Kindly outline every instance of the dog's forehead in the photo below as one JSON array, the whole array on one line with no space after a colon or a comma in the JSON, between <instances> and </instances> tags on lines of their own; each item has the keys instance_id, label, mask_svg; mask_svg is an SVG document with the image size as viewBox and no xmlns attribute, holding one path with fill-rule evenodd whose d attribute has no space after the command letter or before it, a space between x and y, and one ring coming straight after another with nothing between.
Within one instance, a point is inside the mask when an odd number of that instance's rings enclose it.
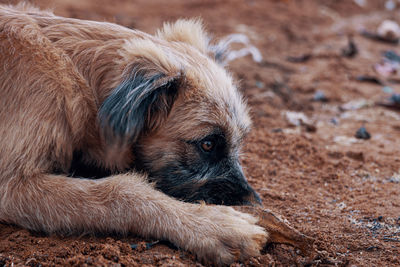
<instances>
[{"instance_id":1,"label":"dog's forehead","mask_svg":"<svg viewBox=\"0 0 400 267\"><path fill-rule=\"evenodd\" d=\"M206 81L202 80L189 84L197 88L193 88L195 93L199 94L199 101L203 101L198 105L203 105L205 114L209 116L214 121L222 125L226 124L227 128L234 132L242 133L247 131L250 126L250 120L248 114L247 107L238 91L237 91L236 87L231 81L230 76L223 72L218 73L210 71L210 75ZM189 79L189 83L194 80Z\"/></svg>"},{"instance_id":2,"label":"dog's forehead","mask_svg":"<svg viewBox=\"0 0 400 267\"><path fill-rule=\"evenodd\" d=\"M223 130L226 135L230 138L232 142L239 142L250 129L251 121L248 112L247 106L233 81L233 79L227 71L212 60L204 57L189 58L190 64L185 66L184 70L186 81L186 87L183 93L185 98L184 102L191 103L197 114L197 122L210 126L205 129L212 132L212 128L219 128Z\"/></svg>"}]
</instances>

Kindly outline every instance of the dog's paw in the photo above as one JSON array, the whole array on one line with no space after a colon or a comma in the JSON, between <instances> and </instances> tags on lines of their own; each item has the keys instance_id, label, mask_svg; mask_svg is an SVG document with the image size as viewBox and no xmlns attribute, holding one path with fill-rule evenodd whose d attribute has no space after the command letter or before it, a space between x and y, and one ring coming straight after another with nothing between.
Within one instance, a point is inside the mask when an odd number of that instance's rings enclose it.
<instances>
[{"instance_id":1,"label":"dog's paw","mask_svg":"<svg viewBox=\"0 0 400 267\"><path fill-rule=\"evenodd\" d=\"M268 235L263 228L256 225L257 219L250 215L236 211L230 207L220 206L200 206L195 214L198 215L198 223L196 232L201 231L192 241L190 249L202 262L220 265L228 265L235 261L242 261L254 256L258 256L262 248L266 243Z\"/></svg>"}]
</instances>

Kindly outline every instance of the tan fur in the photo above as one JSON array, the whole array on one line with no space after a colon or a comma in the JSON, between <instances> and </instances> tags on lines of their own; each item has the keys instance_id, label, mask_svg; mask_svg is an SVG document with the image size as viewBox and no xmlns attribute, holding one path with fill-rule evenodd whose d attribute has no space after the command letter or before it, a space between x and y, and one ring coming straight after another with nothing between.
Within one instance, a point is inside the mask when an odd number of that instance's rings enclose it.
<instances>
[{"instance_id":1,"label":"tan fur","mask_svg":"<svg viewBox=\"0 0 400 267\"><path fill-rule=\"evenodd\" d=\"M157 37L112 24L63 18L28 6L0 6L0 117L0 220L47 233L112 232L136 234L145 237L169 240L178 246L192 252L205 262L225 264L257 255L267 236L263 229L255 225L256 220L249 215L237 212L228 207L191 204L176 200L156 190L146 180L146 176L135 173L120 174L98 180L76 179L54 174L53 170L67 171L75 150L85 151L85 161L122 171L135 160L135 154L127 147L106 143L100 131L97 115L100 106L133 67L139 67L166 73L172 77L182 75L184 86L168 117L152 118L152 131L140 141L151 158L160 146L169 147L173 158L179 152L178 139L199 137L217 124L228 132L233 143L238 142L248 130L250 123L246 107L226 71L209 57L207 49L208 40L199 21L180 21L172 25L168 24L159 32ZM155 164L163 165L162 161Z\"/></svg>"}]
</instances>

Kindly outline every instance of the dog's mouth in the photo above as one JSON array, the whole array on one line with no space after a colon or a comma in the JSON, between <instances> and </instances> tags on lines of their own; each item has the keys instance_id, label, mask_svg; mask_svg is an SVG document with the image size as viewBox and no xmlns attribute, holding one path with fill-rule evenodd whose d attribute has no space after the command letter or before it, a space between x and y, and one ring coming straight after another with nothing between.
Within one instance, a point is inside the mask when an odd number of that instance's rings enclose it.
<instances>
[{"instance_id":1,"label":"dog's mouth","mask_svg":"<svg viewBox=\"0 0 400 267\"><path fill-rule=\"evenodd\" d=\"M221 178L214 179L211 179L187 182L173 187L160 181L156 182L156 188L171 196L183 201L194 203L203 201L208 204L224 205L231 206L262 206L262 202L259 196L249 184L246 180L238 181L237 179Z\"/></svg>"},{"instance_id":2,"label":"dog's mouth","mask_svg":"<svg viewBox=\"0 0 400 267\"><path fill-rule=\"evenodd\" d=\"M217 179L208 181L200 188L191 201L192 202L203 200L207 203L212 204L224 205L233 206L241 205L258 206L263 205L259 196L250 185L246 181L240 182L234 180L228 179Z\"/></svg>"},{"instance_id":3,"label":"dog's mouth","mask_svg":"<svg viewBox=\"0 0 400 267\"><path fill-rule=\"evenodd\" d=\"M262 206L262 202L259 196L247 181L240 165L238 161L223 161L211 167L206 167L199 165L195 168L187 164L183 164L176 160L174 163L167 166L156 171L150 169L145 170L149 175L150 182L154 182L157 189L174 198L187 202L195 203L203 201L208 204L235 206Z\"/></svg>"}]
</instances>

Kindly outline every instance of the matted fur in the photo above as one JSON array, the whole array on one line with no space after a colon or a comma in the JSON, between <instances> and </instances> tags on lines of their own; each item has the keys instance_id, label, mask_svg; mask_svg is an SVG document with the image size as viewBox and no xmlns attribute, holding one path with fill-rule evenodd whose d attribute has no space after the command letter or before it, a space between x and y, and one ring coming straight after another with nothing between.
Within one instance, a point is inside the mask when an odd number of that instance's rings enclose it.
<instances>
[{"instance_id":1,"label":"matted fur","mask_svg":"<svg viewBox=\"0 0 400 267\"><path fill-rule=\"evenodd\" d=\"M109 23L62 18L29 6L0 6L0 132L0 220L34 230L65 234L99 232L131 233L150 238L169 240L178 246L195 253L201 261L223 264L257 255L268 234L263 229L255 225L256 221L252 216L235 211L231 207L194 204L177 200L157 190L147 181L152 178L136 172L130 167L143 158L151 159L151 167L155 173L179 155L195 155L190 145L179 140L196 140L217 128L225 134L229 144L229 153L237 155L241 139L249 129L250 122L246 108L228 73L213 60L208 49L209 40L200 22L181 20L174 24L167 24L154 36ZM81 161L117 173L98 180L72 178L67 176L78 150ZM206 181L201 177L195 186L200 186ZM169 153L160 154L160 148Z\"/></svg>"}]
</instances>

